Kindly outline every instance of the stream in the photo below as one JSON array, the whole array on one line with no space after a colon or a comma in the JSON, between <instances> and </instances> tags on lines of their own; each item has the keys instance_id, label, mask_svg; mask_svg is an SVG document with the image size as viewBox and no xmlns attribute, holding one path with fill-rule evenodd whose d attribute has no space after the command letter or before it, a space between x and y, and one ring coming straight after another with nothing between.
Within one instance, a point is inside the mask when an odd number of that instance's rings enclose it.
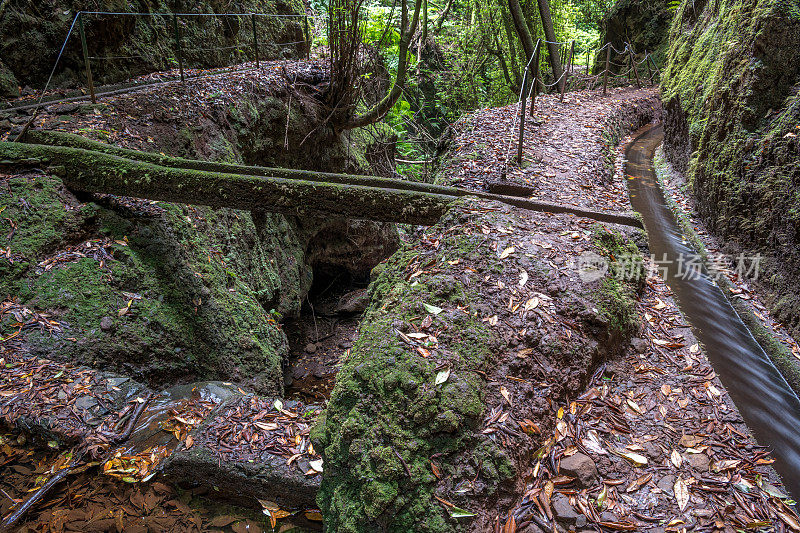
<instances>
[{"instance_id":1,"label":"stream","mask_svg":"<svg viewBox=\"0 0 800 533\"><path fill-rule=\"evenodd\" d=\"M674 293L682 311L692 325L696 337L703 345L714 368L758 442L770 448L776 461L773 465L794 499L800 498L800 401L750 332L704 267L696 276L679 275L678 257L695 257L696 253L686 241L658 182L653 164L654 152L664 139L661 124L644 128L627 147L625 168L632 206L643 217L652 253L659 261L659 267L666 267L666 282Z\"/></svg>"}]
</instances>

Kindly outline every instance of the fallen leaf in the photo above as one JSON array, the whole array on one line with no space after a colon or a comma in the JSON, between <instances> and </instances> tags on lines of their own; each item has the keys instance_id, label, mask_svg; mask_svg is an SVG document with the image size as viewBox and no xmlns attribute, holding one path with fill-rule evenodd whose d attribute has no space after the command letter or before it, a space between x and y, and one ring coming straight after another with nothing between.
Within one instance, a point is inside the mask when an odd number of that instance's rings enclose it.
<instances>
[{"instance_id":1,"label":"fallen leaf","mask_svg":"<svg viewBox=\"0 0 800 533\"><path fill-rule=\"evenodd\" d=\"M676 467L674 468L680 468L682 464L682 458L680 454L677 450L673 449L671 453L670 458L671 463Z\"/></svg>"},{"instance_id":2,"label":"fallen leaf","mask_svg":"<svg viewBox=\"0 0 800 533\"><path fill-rule=\"evenodd\" d=\"M427 312L431 313L432 315L436 315L440 314L443 310L443 309L433 305L425 303L423 303L423 305Z\"/></svg>"},{"instance_id":3,"label":"fallen leaf","mask_svg":"<svg viewBox=\"0 0 800 533\"><path fill-rule=\"evenodd\" d=\"M450 368L448 367L438 372L435 379L435 385L438 385L443 383L447 381L450 375Z\"/></svg>"},{"instance_id":4,"label":"fallen leaf","mask_svg":"<svg viewBox=\"0 0 800 533\"><path fill-rule=\"evenodd\" d=\"M683 512L688 504L689 498L689 490L687 485L683 478L679 476L676 480L673 487L676 501L677 501L680 511Z\"/></svg>"},{"instance_id":5,"label":"fallen leaf","mask_svg":"<svg viewBox=\"0 0 800 533\"><path fill-rule=\"evenodd\" d=\"M510 406L512 406L513 405L512 398L510 393L505 386L501 386L500 391L501 395L503 396Z\"/></svg>"}]
</instances>

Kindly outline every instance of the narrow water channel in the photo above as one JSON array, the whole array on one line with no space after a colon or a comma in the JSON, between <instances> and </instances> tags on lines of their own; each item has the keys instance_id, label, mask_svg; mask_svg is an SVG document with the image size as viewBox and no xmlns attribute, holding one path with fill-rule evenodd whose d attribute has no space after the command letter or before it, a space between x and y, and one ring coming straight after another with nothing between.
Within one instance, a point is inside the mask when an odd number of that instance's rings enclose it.
<instances>
[{"instance_id":1,"label":"narrow water channel","mask_svg":"<svg viewBox=\"0 0 800 533\"><path fill-rule=\"evenodd\" d=\"M697 253L688 245L658 183L653 164L654 151L663 139L663 129L659 124L642 130L626 149L627 164L625 168L632 205L643 217L649 240L651 253L660 261L662 257L667 260L658 267L666 267L666 282L675 294L681 309L692 325L695 334L704 347L712 364L747 424L751 429L759 443L770 447L776 460L774 466L795 500L800 499L800 401L741 320L720 289L704 269L699 276L678 275L678 258L693 256Z\"/></svg>"}]
</instances>

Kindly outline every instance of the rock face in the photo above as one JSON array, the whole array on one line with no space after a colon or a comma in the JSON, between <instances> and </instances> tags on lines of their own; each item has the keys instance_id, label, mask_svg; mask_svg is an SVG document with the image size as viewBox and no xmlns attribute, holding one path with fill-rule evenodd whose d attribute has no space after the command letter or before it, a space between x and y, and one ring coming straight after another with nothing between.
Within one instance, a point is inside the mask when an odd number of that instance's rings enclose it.
<instances>
[{"instance_id":1,"label":"rock face","mask_svg":"<svg viewBox=\"0 0 800 533\"><path fill-rule=\"evenodd\" d=\"M56 177L22 168L2 177L0 204L5 216L0 233L0 301L12 295L34 312L45 313L59 324L58 330L33 332L26 338L31 351L38 356L67 360L126 373L155 387L185 379L208 378L239 382L261 393L280 395L283 389L282 364L289 351L280 320L297 315L318 268L349 269L361 275L398 247L394 226L335 220L317 221L298 217L105 197L76 197ZM355 142L349 151L362 157L349 159L342 139L331 138L323 149L308 148L296 151L296 162L283 146L288 109L280 94L246 101L245 110L199 107L179 121L162 110L177 107L169 101L149 94L103 104L108 116L130 115L142 119L104 123L106 132L131 131L117 141L130 147L202 159L274 164L310 168L314 150L322 152L312 169L333 171L350 166L369 173L361 145ZM307 133L309 115L290 115L290 140ZM93 110L71 109L73 125L93 117ZM134 138L151 140L143 145L130 145ZM320 251L315 243L336 244ZM258 147L249 142L260 135Z\"/></svg>"},{"instance_id":2,"label":"rock face","mask_svg":"<svg viewBox=\"0 0 800 533\"><path fill-rule=\"evenodd\" d=\"M644 0L617 0L602 21L601 43L611 42L617 50L624 50L626 43L630 43L635 52L639 55L638 60L642 60L645 51L650 52L657 64L662 65L667 47L669 28L672 14L669 10L669 2L665 0L648 1ZM611 62L622 63L627 59L612 51ZM605 59L605 50L598 55L598 67L602 70ZM640 76L646 76L648 71L647 65L640 65Z\"/></svg>"},{"instance_id":3,"label":"rock face","mask_svg":"<svg viewBox=\"0 0 800 533\"><path fill-rule=\"evenodd\" d=\"M800 81L800 10L797 0L716 0L683 3L676 13L670 33L670 46L662 83L662 96L665 103L665 150L673 165L686 173L697 199L699 213L715 233L728 241L728 253L762 254L759 276L772 294L769 304L773 313L797 335L800 331L800 294L795 281L800 273L800 198L796 193L800 179L800 101L796 86Z\"/></svg>"},{"instance_id":4,"label":"rock face","mask_svg":"<svg viewBox=\"0 0 800 533\"><path fill-rule=\"evenodd\" d=\"M155 12L178 13L198 12L196 3L185 0L152 0L85 2L58 0L44 3L33 0L10 0L0 16L0 56L20 84L39 88L44 84L78 10L87 10L150 13ZM90 55L102 58L92 62L95 83L109 83L158 70L177 68L172 17L133 17L86 15L84 23ZM185 67L198 68L216 67L252 59L252 30L250 17L183 17L178 20L182 41L182 53ZM305 55L303 19L258 17L260 59L290 58ZM279 0L275 2L244 0L236 2L204 2L200 11L205 13L250 12L286 15L304 13L303 4L296 0ZM76 26L57 70L54 82L59 85L82 85L84 81L81 47ZM0 92L4 89L0 67ZM245 53L235 49L238 44Z\"/></svg>"}]
</instances>

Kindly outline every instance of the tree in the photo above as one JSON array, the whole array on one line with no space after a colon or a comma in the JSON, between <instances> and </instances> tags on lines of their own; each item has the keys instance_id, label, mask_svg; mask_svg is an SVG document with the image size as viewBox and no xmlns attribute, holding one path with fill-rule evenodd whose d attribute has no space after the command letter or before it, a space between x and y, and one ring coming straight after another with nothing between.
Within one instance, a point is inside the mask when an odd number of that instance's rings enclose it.
<instances>
[{"instance_id":1,"label":"tree","mask_svg":"<svg viewBox=\"0 0 800 533\"><path fill-rule=\"evenodd\" d=\"M558 80L562 77L563 71L559 56L558 47L548 0L538 0L539 11L543 26L548 48L550 60L554 78ZM522 8L518 0L508 0L508 6L517 32L528 60L533 57L535 45L529 28L526 22ZM566 80L561 80L562 83Z\"/></svg>"},{"instance_id":2,"label":"tree","mask_svg":"<svg viewBox=\"0 0 800 533\"><path fill-rule=\"evenodd\" d=\"M559 87L566 82L566 79L561 79L563 71L559 55L559 45L555 42L557 41L551 14L549 0L538 0L539 10L547 43L553 75L555 80L561 80Z\"/></svg>"},{"instance_id":3,"label":"tree","mask_svg":"<svg viewBox=\"0 0 800 533\"><path fill-rule=\"evenodd\" d=\"M402 94L406 83L409 47L417 27L423 0L415 0L413 12L409 23L408 0L401 0L401 14L397 72L391 88L379 102L363 113L356 115L356 107L361 95L361 85L359 81L361 70L359 63L362 39L360 23L360 12L363 0L330 0L328 11L328 36L330 52L331 85L328 95L328 102L331 107L331 121L336 129L343 130L366 126L379 121L390 111Z\"/></svg>"}]
</instances>

